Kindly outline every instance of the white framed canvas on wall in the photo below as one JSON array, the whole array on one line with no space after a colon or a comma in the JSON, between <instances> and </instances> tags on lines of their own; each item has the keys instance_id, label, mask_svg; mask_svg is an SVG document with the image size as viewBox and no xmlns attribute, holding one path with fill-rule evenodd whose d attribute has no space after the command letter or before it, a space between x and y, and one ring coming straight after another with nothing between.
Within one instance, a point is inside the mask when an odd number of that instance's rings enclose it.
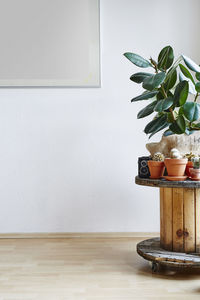
<instances>
[{"instance_id":1,"label":"white framed canvas on wall","mask_svg":"<svg viewBox=\"0 0 200 300\"><path fill-rule=\"evenodd\" d=\"M100 86L100 65L99 32L99 0L0 0L0 87L13 86L43 86L86 87L96 87Z\"/></svg>"}]
</instances>

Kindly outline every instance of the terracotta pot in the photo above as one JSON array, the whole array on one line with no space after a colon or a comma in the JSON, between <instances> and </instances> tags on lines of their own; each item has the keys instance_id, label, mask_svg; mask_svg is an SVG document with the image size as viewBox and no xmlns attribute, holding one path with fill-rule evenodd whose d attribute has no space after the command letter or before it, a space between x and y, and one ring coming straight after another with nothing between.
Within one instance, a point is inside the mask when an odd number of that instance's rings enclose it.
<instances>
[{"instance_id":1,"label":"terracotta pot","mask_svg":"<svg viewBox=\"0 0 200 300\"><path fill-rule=\"evenodd\" d=\"M190 168L189 171L190 171L190 175L192 179L196 179L199 180L200 178L200 169L196 169Z\"/></svg>"},{"instance_id":2,"label":"terracotta pot","mask_svg":"<svg viewBox=\"0 0 200 300\"><path fill-rule=\"evenodd\" d=\"M185 173L189 178L190 175L190 169L193 168L193 162L192 161L188 161L186 166Z\"/></svg>"},{"instance_id":3,"label":"terracotta pot","mask_svg":"<svg viewBox=\"0 0 200 300\"><path fill-rule=\"evenodd\" d=\"M164 163L167 169L168 176L184 176L187 162L188 162L188 160L187 158L181 159L176 159L166 158L164 161Z\"/></svg>"},{"instance_id":4,"label":"terracotta pot","mask_svg":"<svg viewBox=\"0 0 200 300\"><path fill-rule=\"evenodd\" d=\"M157 179L163 176L165 167L164 164L164 162L158 161L149 160L148 163L148 165L150 172L151 175L150 178L155 179Z\"/></svg>"}]
</instances>

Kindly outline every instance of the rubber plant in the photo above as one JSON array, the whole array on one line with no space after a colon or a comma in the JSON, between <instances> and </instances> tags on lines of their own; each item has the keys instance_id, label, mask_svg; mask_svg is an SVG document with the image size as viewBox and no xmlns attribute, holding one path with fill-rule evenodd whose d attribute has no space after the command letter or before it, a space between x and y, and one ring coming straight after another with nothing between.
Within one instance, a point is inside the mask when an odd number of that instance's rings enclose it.
<instances>
[{"instance_id":1,"label":"rubber plant","mask_svg":"<svg viewBox=\"0 0 200 300\"><path fill-rule=\"evenodd\" d=\"M165 129L163 135L165 136L173 134L191 134L196 130L200 130L200 104L196 103L200 94L200 69L199 65L192 61L189 57L182 55L174 61L174 52L171 46L166 46L161 50L156 61L152 57L148 60L134 53L128 52L124 53L125 57L135 65L142 69L151 68L154 73L146 72L140 72L133 74L130 78L130 80L138 84L142 84L144 91L141 95L135 97L131 100L132 102L141 101L150 101L137 115L138 119L146 117L153 113L155 113L153 120L148 123L144 129L144 132L149 135L149 138L158 132ZM188 94L192 94L192 100L188 98Z\"/></svg>"}]
</instances>

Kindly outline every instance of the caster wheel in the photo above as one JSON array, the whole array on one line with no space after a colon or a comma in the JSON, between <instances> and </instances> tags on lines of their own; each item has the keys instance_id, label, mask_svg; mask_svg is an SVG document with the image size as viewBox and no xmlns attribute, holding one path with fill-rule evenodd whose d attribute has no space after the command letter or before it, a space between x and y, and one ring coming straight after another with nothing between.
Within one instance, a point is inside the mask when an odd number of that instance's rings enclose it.
<instances>
[{"instance_id":1,"label":"caster wheel","mask_svg":"<svg viewBox=\"0 0 200 300\"><path fill-rule=\"evenodd\" d=\"M153 273L157 272L159 268L158 263L154 262L152 262L152 271Z\"/></svg>"}]
</instances>

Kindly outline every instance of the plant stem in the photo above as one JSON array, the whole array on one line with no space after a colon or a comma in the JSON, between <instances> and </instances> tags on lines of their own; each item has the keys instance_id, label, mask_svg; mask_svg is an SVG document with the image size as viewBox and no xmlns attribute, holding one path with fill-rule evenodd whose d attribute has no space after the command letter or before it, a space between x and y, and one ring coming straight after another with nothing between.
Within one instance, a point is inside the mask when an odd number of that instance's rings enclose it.
<instances>
[{"instance_id":1,"label":"plant stem","mask_svg":"<svg viewBox=\"0 0 200 300\"><path fill-rule=\"evenodd\" d=\"M168 97L164 88L163 84L161 84L161 88L164 96L166 100L167 96ZM175 119L174 114L172 108L169 108L169 110L171 114L173 121L175 121Z\"/></svg>"},{"instance_id":2,"label":"plant stem","mask_svg":"<svg viewBox=\"0 0 200 300\"><path fill-rule=\"evenodd\" d=\"M161 84L161 88L164 96L166 99L168 97L164 88L163 84Z\"/></svg>"},{"instance_id":3,"label":"plant stem","mask_svg":"<svg viewBox=\"0 0 200 300\"><path fill-rule=\"evenodd\" d=\"M193 127L190 129L195 130L200 130L200 128L198 127Z\"/></svg>"},{"instance_id":4,"label":"plant stem","mask_svg":"<svg viewBox=\"0 0 200 300\"><path fill-rule=\"evenodd\" d=\"M198 91L195 96L194 102L196 102L199 95Z\"/></svg>"},{"instance_id":5,"label":"plant stem","mask_svg":"<svg viewBox=\"0 0 200 300\"><path fill-rule=\"evenodd\" d=\"M182 57L179 57L174 63L171 69L171 71L169 71L168 76L172 74L170 73L174 71L173 70L177 67L179 63L182 59ZM151 57L150 60L150 61L153 66L153 67L155 71L155 73L158 73L158 69L157 64ZM162 83L161 85L161 89L166 100L166 98L168 98L167 94L163 85ZM169 108L169 110L171 114L173 121L175 121L176 120L174 116L174 114L172 108Z\"/></svg>"},{"instance_id":6,"label":"plant stem","mask_svg":"<svg viewBox=\"0 0 200 300\"><path fill-rule=\"evenodd\" d=\"M150 61L155 71L155 73L158 73L158 69L157 64L152 58L151 56Z\"/></svg>"}]
</instances>

